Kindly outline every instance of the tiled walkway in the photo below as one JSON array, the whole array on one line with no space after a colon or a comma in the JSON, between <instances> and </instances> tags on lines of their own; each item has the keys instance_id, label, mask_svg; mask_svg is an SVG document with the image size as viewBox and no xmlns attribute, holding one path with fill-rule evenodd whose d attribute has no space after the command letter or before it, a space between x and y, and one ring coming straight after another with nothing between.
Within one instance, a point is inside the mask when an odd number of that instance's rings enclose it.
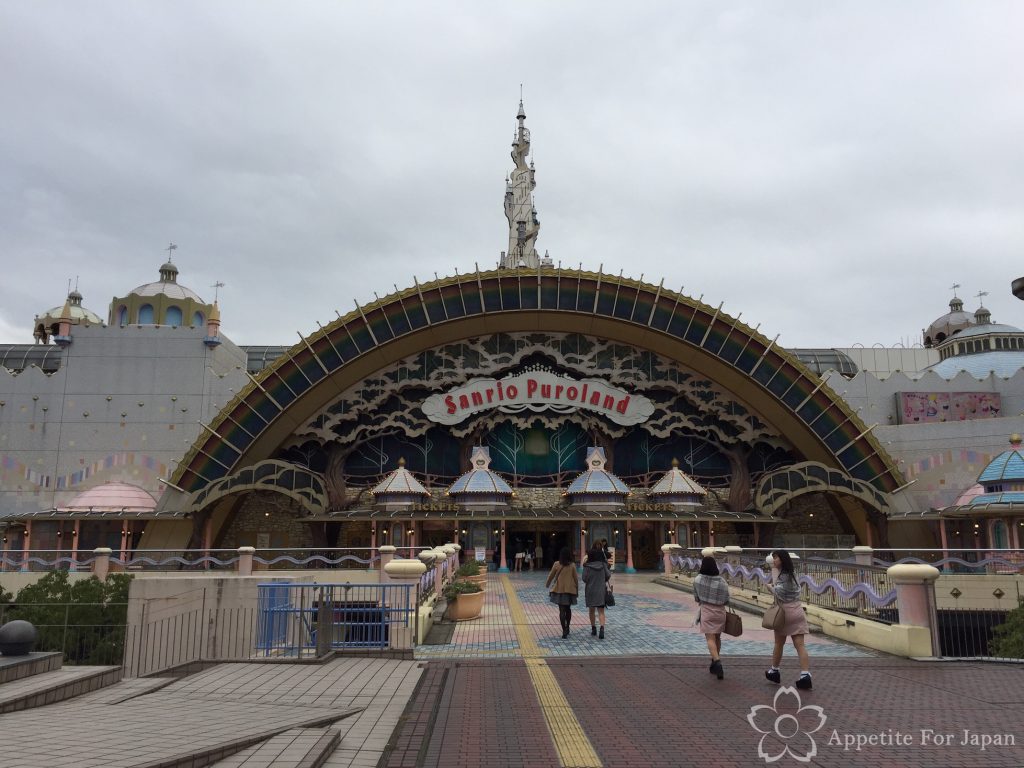
<instances>
[{"instance_id":1,"label":"tiled walkway","mask_svg":"<svg viewBox=\"0 0 1024 768\"><path fill-rule=\"evenodd\" d=\"M545 657L648 655L706 655L706 642L698 627L694 626L696 605L691 594L653 583L651 574L615 574L613 580L617 606L607 609L606 640L600 641L590 635L587 612L581 596L579 605L573 608L573 628L568 639L561 639L557 607L549 602L544 573L526 573L501 576L489 574L483 613L479 619L457 624L451 644L440 646L421 646L415 651L418 659L489 658L518 658L523 656L517 637L517 628L511 616L503 580L510 582L525 614L526 628ZM744 634L739 638L725 638L723 652L729 655L769 656L773 645L773 631L762 629L759 616L743 614ZM871 650L837 641L820 634L812 634L807 641L810 654L820 657L868 657L878 655ZM786 654L793 654L792 645L787 645Z\"/></svg>"}]
</instances>

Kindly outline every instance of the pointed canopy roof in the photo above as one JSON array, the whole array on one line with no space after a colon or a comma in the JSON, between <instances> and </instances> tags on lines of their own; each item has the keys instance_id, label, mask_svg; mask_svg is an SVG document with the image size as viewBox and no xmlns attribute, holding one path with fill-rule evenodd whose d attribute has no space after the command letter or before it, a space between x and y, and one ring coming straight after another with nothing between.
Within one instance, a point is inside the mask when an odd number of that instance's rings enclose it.
<instances>
[{"instance_id":1,"label":"pointed canopy roof","mask_svg":"<svg viewBox=\"0 0 1024 768\"><path fill-rule=\"evenodd\" d=\"M400 458L398 467L393 471L370 492L376 497L382 495L392 494L429 496L429 492L425 488L405 467L405 458Z\"/></svg>"},{"instance_id":2,"label":"pointed canopy roof","mask_svg":"<svg viewBox=\"0 0 1024 768\"><path fill-rule=\"evenodd\" d=\"M695 481L679 469L679 459L672 458L672 468L664 474L649 492L649 496L662 495L688 494L706 496L708 492Z\"/></svg>"},{"instance_id":3,"label":"pointed canopy roof","mask_svg":"<svg viewBox=\"0 0 1024 768\"><path fill-rule=\"evenodd\" d=\"M979 476L978 481L988 489L988 485L1009 482L1024 482L1024 457L1021 453L1021 435L1013 434L1010 439L1011 448L1005 451L992 460Z\"/></svg>"},{"instance_id":4,"label":"pointed canopy roof","mask_svg":"<svg viewBox=\"0 0 1024 768\"><path fill-rule=\"evenodd\" d=\"M489 469L491 459L488 448L481 446L475 446L472 451L471 460L472 469L461 476L449 487L447 493L451 495L472 494L503 495L512 496L513 490L501 476Z\"/></svg>"},{"instance_id":5,"label":"pointed canopy roof","mask_svg":"<svg viewBox=\"0 0 1024 768\"><path fill-rule=\"evenodd\" d=\"M628 495L631 491L617 476L605 469L607 459L603 448L591 447L588 451L586 461L588 469L575 478L568 488L567 493L573 496L589 494L598 494L602 495L613 494Z\"/></svg>"}]
</instances>

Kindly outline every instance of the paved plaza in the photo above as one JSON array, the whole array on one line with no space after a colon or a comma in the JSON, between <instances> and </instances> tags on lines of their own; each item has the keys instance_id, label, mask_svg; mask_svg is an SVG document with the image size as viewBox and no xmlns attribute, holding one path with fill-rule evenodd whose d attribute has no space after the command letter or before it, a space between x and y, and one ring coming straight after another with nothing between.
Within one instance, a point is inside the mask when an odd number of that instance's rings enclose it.
<instances>
[{"instance_id":1,"label":"paved plaza","mask_svg":"<svg viewBox=\"0 0 1024 768\"><path fill-rule=\"evenodd\" d=\"M614 576L619 604L610 610L607 640L591 637L581 608L569 639L563 641L540 574L490 575L484 617L455 626L451 644L419 646L414 660L346 656L324 663L229 663L179 679L133 679L56 704L0 715L0 747L4 768L118 768L216 765L222 768L297 768L321 765L331 768L643 768L647 766L891 766L1016 767L1024 766L1024 665L910 661L814 635L809 639L815 685L811 692L791 689L798 668L790 655L783 660L783 686L770 685L762 676L772 641L755 616L744 616L744 637L724 641L725 679L708 675L705 641L693 625L693 596L652 582L652 575Z\"/></svg>"}]
</instances>

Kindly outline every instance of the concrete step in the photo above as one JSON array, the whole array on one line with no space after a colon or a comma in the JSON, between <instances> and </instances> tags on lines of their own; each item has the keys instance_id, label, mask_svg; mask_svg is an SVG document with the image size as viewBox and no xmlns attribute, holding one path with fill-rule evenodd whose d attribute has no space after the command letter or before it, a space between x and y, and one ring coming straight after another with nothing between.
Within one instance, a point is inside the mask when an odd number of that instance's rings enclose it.
<instances>
[{"instance_id":1,"label":"concrete step","mask_svg":"<svg viewBox=\"0 0 1024 768\"><path fill-rule=\"evenodd\" d=\"M213 764L214 768L320 768L340 743L340 733L332 727L320 728L296 728L281 733L261 743L242 750Z\"/></svg>"},{"instance_id":2,"label":"concrete step","mask_svg":"<svg viewBox=\"0 0 1024 768\"><path fill-rule=\"evenodd\" d=\"M122 674L122 667L72 666L45 672L0 685L0 715L64 701L111 685L120 681Z\"/></svg>"},{"instance_id":3,"label":"concrete step","mask_svg":"<svg viewBox=\"0 0 1024 768\"><path fill-rule=\"evenodd\" d=\"M0 684L4 684L9 682L58 669L62 666L62 652L34 652L24 656L0 656Z\"/></svg>"}]
</instances>

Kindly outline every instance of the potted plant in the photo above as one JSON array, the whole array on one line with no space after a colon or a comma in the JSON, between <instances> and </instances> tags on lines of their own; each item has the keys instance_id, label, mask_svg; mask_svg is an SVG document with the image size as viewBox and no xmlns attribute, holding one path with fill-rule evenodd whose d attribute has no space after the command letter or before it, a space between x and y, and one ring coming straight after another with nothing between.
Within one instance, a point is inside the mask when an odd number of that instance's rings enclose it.
<instances>
[{"instance_id":1,"label":"potted plant","mask_svg":"<svg viewBox=\"0 0 1024 768\"><path fill-rule=\"evenodd\" d=\"M455 579L471 582L477 584L483 589L486 584L486 572L481 570L479 563L474 560L469 560L461 565L455 572Z\"/></svg>"},{"instance_id":2,"label":"potted plant","mask_svg":"<svg viewBox=\"0 0 1024 768\"><path fill-rule=\"evenodd\" d=\"M479 585L468 581L456 580L445 586L443 590L443 594L448 603L448 618L454 621L462 621L478 618L483 608L484 592Z\"/></svg>"}]
</instances>

